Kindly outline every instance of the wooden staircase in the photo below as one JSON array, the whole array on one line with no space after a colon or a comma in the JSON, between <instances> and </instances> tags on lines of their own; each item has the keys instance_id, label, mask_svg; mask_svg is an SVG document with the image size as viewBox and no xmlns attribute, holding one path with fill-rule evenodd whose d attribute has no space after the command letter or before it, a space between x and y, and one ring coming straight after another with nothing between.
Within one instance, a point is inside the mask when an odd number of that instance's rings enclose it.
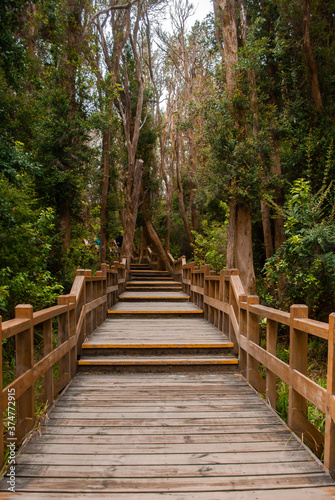
<instances>
[{"instance_id":1,"label":"wooden staircase","mask_svg":"<svg viewBox=\"0 0 335 500\"><path fill-rule=\"evenodd\" d=\"M102 372L111 371L167 371L174 372L194 370L209 371L231 371L237 369L238 361L233 353L233 345L231 341L203 318L203 311L189 301L189 296L182 292L181 284L174 281L168 272L153 270L147 267L137 265L131 268L130 279L124 292L119 298L119 302L108 311L109 318L89 336L83 344L82 356L79 362L79 370L84 371Z\"/></svg>"}]
</instances>

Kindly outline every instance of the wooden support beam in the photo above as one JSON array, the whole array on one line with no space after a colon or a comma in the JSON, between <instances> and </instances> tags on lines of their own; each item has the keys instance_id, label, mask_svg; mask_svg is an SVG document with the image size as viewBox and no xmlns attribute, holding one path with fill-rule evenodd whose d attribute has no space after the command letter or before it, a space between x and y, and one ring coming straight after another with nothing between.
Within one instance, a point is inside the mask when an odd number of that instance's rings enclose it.
<instances>
[{"instance_id":1,"label":"wooden support beam","mask_svg":"<svg viewBox=\"0 0 335 500\"><path fill-rule=\"evenodd\" d=\"M335 312L329 316L329 330L328 353L328 363L327 386L327 390L333 400L333 404L335 409ZM331 475L335 480L335 423L330 410L326 416L325 444L324 455L324 461L325 465L329 470Z\"/></svg>"},{"instance_id":2,"label":"wooden support beam","mask_svg":"<svg viewBox=\"0 0 335 500\"><path fill-rule=\"evenodd\" d=\"M15 318L24 318L29 320L29 325L28 329L16 335L15 339L16 355L16 378L18 378L33 367L34 361L34 356L33 349L34 345L33 338L33 307L30 305L18 305L15 309ZM17 411L16 436L19 441L31 430L34 424L35 417L34 408L34 387L32 383L25 393L17 399Z\"/></svg>"},{"instance_id":3,"label":"wooden support beam","mask_svg":"<svg viewBox=\"0 0 335 500\"><path fill-rule=\"evenodd\" d=\"M3 413L4 412L0 411L0 430L1 428L0 437L0 470L1 470L4 464L4 446L3 425ZM3 385L3 375L2 362L3 364L2 357L2 318L0 315L0 369L0 390L2 393Z\"/></svg>"},{"instance_id":4,"label":"wooden support beam","mask_svg":"<svg viewBox=\"0 0 335 500\"><path fill-rule=\"evenodd\" d=\"M305 305L293 305L290 309L290 366L291 370L295 370L307 376L308 335L307 333L294 328L294 318L308 318L308 307ZM288 424L297 434L298 436L302 438L307 426L303 424L307 421L307 400L296 391L292 384L290 384L289 391Z\"/></svg>"}]
</instances>

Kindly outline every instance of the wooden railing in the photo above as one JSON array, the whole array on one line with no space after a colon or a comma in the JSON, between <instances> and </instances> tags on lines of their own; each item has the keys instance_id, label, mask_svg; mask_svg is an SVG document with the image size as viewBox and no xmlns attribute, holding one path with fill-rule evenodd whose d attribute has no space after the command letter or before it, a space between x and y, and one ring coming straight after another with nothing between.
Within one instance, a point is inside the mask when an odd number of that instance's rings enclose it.
<instances>
[{"instance_id":1,"label":"wooden railing","mask_svg":"<svg viewBox=\"0 0 335 500\"><path fill-rule=\"evenodd\" d=\"M115 262L113 266L103 264L94 277L91 270L77 270L75 279L70 294L59 296L57 305L34 313L32 305L18 305L15 309L15 319L4 322L0 321L0 332L2 341L15 337L15 379L3 389L2 367L2 351L0 356L1 390L1 424L4 424L4 411L8 430L5 436L1 431L0 446L0 458L3 466L3 457L9 442L19 444L35 425L35 382L42 378L44 391L38 398L38 402L43 402L48 406L52 404L56 395L66 386L77 372L77 360L83 342L90 333L107 318L107 309L116 303L118 295L124 291L126 283L126 262ZM39 361L34 358L34 337L39 334L43 340L43 352ZM6 349L6 345L0 349Z\"/></svg>"},{"instance_id":2,"label":"wooden railing","mask_svg":"<svg viewBox=\"0 0 335 500\"><path fill-rule=\"evenodd\" d=\"M219 277L211 270L209 264L197 267L194 262L186 263L185 257L176 260L169 254L174 270L175 279L181 282L184 290L195 304L204 309L205 318L234 341L236 351L239 355L239 368L241 373L256 390L266 396L269 405L276 411L277 387L277 377L285 382L289 388L288 425L314 452L318 457L322 458L331 475L335 477L335 313L329 315L329 323L324 323L309 319L307 305L292 305L289 313L260 305L258 296L248 296L245 292L239 277L238 270L221 270ZM309 378L307 373L308 361L308 335L319 337L328 341L327 387L324 388ZM277 357L277 334L279 325L286 325L290 333L289 365ZM307 402L316 406L325 416L325 437L307 418ZM260 347L260 320L266 325L266 348Z\"/></svg>"}]
</instances>

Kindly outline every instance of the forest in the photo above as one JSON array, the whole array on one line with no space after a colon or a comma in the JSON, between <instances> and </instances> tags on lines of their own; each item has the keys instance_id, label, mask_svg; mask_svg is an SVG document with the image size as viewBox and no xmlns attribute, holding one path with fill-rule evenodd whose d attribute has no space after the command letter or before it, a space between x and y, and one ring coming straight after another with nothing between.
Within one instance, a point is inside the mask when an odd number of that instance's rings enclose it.
<instances>
[{"instance_id":1,"label":"forest","mask_svg":"<svg viewBox=\"0 0 335 500\"><path fill-rule=\"evenodd\" d=\"M310 317L324 322L335 309L335 161L334 157L335 83L335 0L214 0L213 13L191 26L189 20L195 8L188 0L2 0L0 6L0 312L4 320L13 317L16 303L31 303L36 310L52 305L58 295L69 291L77 268L97 270L102 262L111 264L117 257L114 240L121 230L124 235L121 256L129 259L134 248L142 250L150 245L164 267L169 268L168 251L176 258L183 255L199 264L209 263L213 269L238 268L245 290L258 294L263 304L286 310L290 304L307 303Z\"/></svg>"}]
</instances>

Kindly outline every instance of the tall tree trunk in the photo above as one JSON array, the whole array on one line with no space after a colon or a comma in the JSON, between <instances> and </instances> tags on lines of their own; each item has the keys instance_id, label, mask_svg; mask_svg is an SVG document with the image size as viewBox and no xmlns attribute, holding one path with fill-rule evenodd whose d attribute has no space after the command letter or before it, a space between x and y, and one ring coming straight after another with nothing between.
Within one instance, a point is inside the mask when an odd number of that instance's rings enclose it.
<instances>
[{"instance_id":1,"label":"tall tree trunk","mask_svg":"<svg viewBox=\"0 0 335 500\"><path fill-rule=\"evenodd\" d=\"M133 178L130 188L127 188L126 208L124 212L124 235L121 252L121 258L127 258L127 266L129 270L134 237L136 222L138 211L139 200L140 196L143 167L143 160L136 160Z\"/></svg>"},{"instance_id":2,"label":"tall tree trunk","mask_svg":"<svg viewBox=\"0 0 335 500\"><path fill-rule=\"evenodd\" d=\"M103 169L102 190L100 218L100 259L101 263L106 263L107 243L106 232L107 210L107 205L109 182L110 160L111 136L111 131L109 126L103 133Z\"/></svg>"},{"instance_id":3,"label":"tall tree trunk","mask_svg":"<svg viewBox=\"0 0 335 500\"><path fill-rule=\"evenodd\" d=\"M236 218L237 222L236 239L236 265L240 272L240 278L245 290L249 294L254 294L256 290L256 280L254 270L253 260L252 237L251 211L249 204L238 204Z\"/></svg>"},{"instance_id":4,"label":"tall tree trunk","mask_svg":"<svg viewBox=\"0 0 335 500\"><path fill-rule=\"evenodd\" d=\"M265 249L266 253L266 257L267 259L273 256L274 252L274 248L272 234L271 223L270 212L269 208L267 204L264 200L261 200L261 210L263 230Z\"/></svg>"},{"instance_id":5,"label":"tall tree trunk","mask_svg":"<svg viewBox=\"0 0 335 500\"><path fill-rule=\"evenodd\" d=\"M235 244L236 234L236 202L235 198L231 198L230 202L229 213L229 220L227 245L226 266L227 269L233 269L234 267Z\"/></svg>"},{"instance_id":6,"label":"tall tree trunk","mask_svg":"<svg viewBox=\"0 0 335 500\"><path fill-rule=\"evenodd\" d=\"M312 90L314 103L318 111L322 111L322 99L320 90L319 85L317 68L311 44L310 33L310 20L311 16L310 11L311 0L302 0L303 4L303 27L304 39L303 43L304 51L307 62L311 80Z\"/></svg>"},{"instance_id":7,"label":"tall tree trunk","mask_svg":"<svg viewBox=\"0 0 335 500\"><path fill-rule=\"evenodd\" d=\"M235 86L235 73L234 68L238 61L238 43L236 19L236 0L214 0L214 7L216 22L219 23L222 28L222 34L223 48L226 77L227 90L230 94ZM221 41L219 37L218 43L221 45Z\"/></svg>"},{"instance_id":8,"label":"tall tree trunk","mask_svg":"<svg viewBox=\"0 0 335 500\"><path fill-rule=\"evenodd\" d=\"M65 251L69 248L71 236L71 220L72 216L70 203L66 201L66 203L62 205L59 216L61 232L63 246L63 250L65 250Z\"/></svg>"},{"instance_id":9,"label":"tall tree trunk","mask_svg":"<svg viewBox=\"0 0 335 500\"><path fill-rule=\"evenodd\" d=\"M191 231L189 221L184 202L184 195L183 190L182 179L180 169L180 153L179 149L180 145L179 142L179 138L177 135L176 144L176 172L177 176L178 196L179 205L180 211L188 241L191 245L194 241Z\"/></svg>"},{"instance_id":10,"label":"tall tree trunk","mask_svg":"<svg viewBox=\"0 0 335 500\"><path fill-rule=\"evenodd\" d=\"M282 174L281 163L279 151L279 141L276 133L273 132L272 136L273 142L273 152L271 165L270 172L279 179L281 178ZM277 251L278 249L283 243L285 239L284 228L284 218L281 213L277 213L274 222L275 235L274 242L274 251ZM279 208L283 208L284 198L283 191L281 187L277 187L275 193L275 201Z\"/></svg>"}]
</instances>

